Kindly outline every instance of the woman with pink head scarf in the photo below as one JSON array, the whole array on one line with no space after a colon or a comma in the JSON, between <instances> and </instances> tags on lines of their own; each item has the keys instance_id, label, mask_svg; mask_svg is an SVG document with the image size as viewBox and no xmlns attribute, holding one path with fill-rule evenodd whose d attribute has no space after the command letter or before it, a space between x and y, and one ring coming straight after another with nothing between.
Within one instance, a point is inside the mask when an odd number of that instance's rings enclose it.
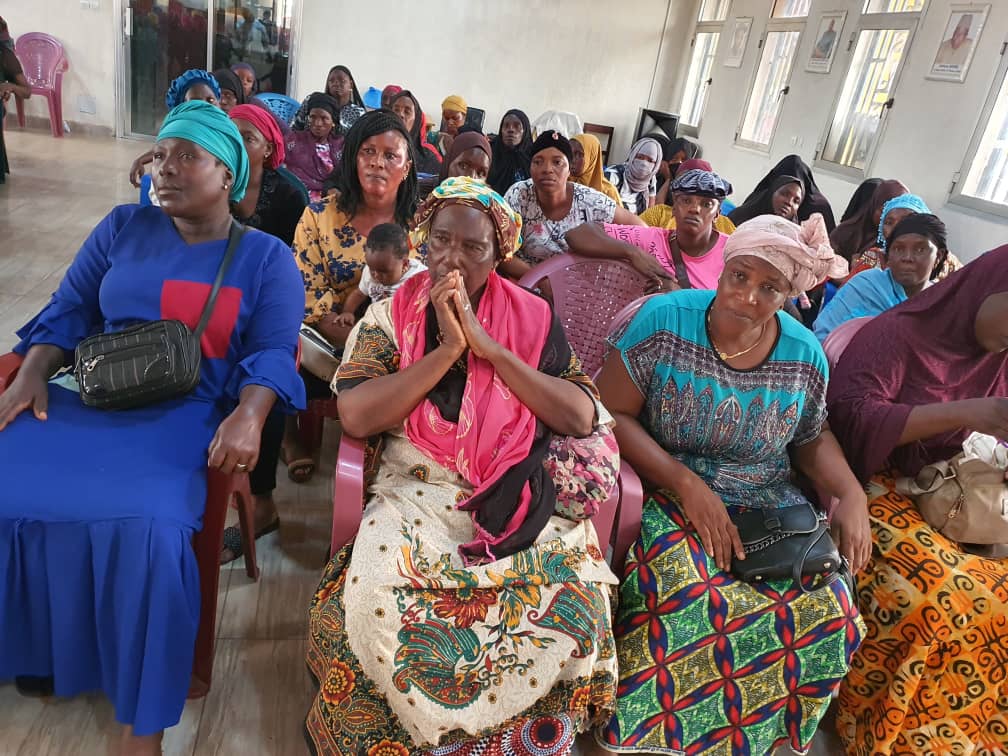
<instances>
[{"instance_id":1,"label":"woman with pink head scarf","mask_svg":"<svg viewBox=\"0 0 1008 756\"><path fill-rule=\"evenodd\" d=\"M865 495L826 425L826 358L812 333L780 310L789 296L847 268L833 255L821 216L815 215L800 226L778 217L761 216L741 225L725 246L725 267L716 291L684 290L650 298L626 328L612 339L614 348L597 381L605 405L616 419L615 432L623 458L642 476L649 494L643 507L641 533L627 560L614 629L619 669L616 715L594 735L599 746L621 753L654 752L766 754L783 745L805 753L864 633L850 586L836 575L809 575L749 582L737 576L745 554L736 520L747 513L761 513L766 521L788 515L787 509L814 517L810 502L793 482L793 465L839 502L833 513L832 536L855 572L868 561L871 544Z\"/></svg>"}]
</instances>

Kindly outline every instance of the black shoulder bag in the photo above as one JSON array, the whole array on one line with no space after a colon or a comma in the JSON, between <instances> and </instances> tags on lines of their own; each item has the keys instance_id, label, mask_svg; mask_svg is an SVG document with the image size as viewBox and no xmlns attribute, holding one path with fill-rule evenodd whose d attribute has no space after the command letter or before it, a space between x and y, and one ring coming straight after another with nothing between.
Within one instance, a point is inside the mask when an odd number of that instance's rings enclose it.
<instances>
[{"instance_id":1,"label":"black shoulder bag","mask_svg":"<svg viewBox=\"0 0 1008 756\"><path fill-rule=\"evenodd\" d=\"M744 560L732 559L730 572L743 581L753 583L791 577L795 586L807 593L801 581L802 577L817 575L822 578L821 586L838 572L852 584L846 572L846 567L831 536L825 514L817 511L810 502L776 509L753 508L733 515L732 520L738 530L746 556Z\"/></svg>"},{"instance_id":2,"label":"black shoulder bag","mask_svg":"<svg viewBox=\"0 0 1008 756\"><path fill-rule=\"evenodd\" d=\"M227 247L195 331L179 320L158 320L139 324L115 333L98 334L82 340L75 350L74 371L84 405L102 409L129 409L184 395L192 391L199 384L201 359L200 339L208 324L225 274L246 228L232 221Z\"/></svg>"}]
</instances>

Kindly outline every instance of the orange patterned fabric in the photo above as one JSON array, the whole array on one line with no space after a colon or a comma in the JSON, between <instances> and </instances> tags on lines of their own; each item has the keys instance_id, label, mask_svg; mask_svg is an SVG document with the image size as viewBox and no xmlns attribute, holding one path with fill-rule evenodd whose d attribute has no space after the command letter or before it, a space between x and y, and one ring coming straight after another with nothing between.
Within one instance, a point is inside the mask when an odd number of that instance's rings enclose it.
<instances>
[{"instance_id":1,"label":"orange patterned fabric","mask_svg":"<svg viewBox=\"0 0 1008 756\"><path fill-rule=\"evenodd\" d=\"M913 501L895 492L892 477L876 476L869 485L869 510L875 547L871 565L858 579L858 599L868 635L854 657L840 692L837 728L849 756L931 754L973 756L997 756L1008 752L1008 561L982 558L962 552L958 546L925 524Z\"/></svg>"}]
</instances>

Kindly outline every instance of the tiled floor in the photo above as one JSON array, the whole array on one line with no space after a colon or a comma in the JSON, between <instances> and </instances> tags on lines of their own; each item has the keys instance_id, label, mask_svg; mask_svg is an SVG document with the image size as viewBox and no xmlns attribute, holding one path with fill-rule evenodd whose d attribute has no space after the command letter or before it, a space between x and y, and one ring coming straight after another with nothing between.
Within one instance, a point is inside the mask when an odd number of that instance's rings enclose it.
<instances>
[{"instance_id":1,"label":"tiled floor","mask_svg":"<svg viewBox=\"0 0 1008 756\"><path fill-rule=\"evenodd\" d=\"M281 530L258 541L261 581L252 584L239 561L221 571L217 652L213 689L205 699L187 703L181 723L165 733L165 754L201 756L286 756L306 753L300 727L312 693L303 662L306 608L326 556L330 519L330 486L335 439L330 427L319 473L310 485L294 486L280 473L276 498L282 521ZM54 139L44 132L19 132L9 118L5 139L14 172L0 188L0 353L15 344L14 332L46 302L76 250L99 219L116 203L135 201L137 194L126 179L129 165L146 147L140 142L75 138ZM111 706L99 696L45 702L18 697L11 684L0 686L0 756L104 755L116 730ZM842 752L833 739L824 733L812 752L817 756L830 756Z\"/></svg>"}]
</instances>

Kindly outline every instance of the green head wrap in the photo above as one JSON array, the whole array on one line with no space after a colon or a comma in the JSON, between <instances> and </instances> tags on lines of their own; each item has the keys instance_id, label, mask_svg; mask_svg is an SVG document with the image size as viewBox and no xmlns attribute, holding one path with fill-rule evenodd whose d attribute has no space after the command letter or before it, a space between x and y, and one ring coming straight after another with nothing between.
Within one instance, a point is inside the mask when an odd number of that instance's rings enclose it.
<instances>
[{"instance_id":1,"label":"green head wrap","mask_svg":"<svg viewBox=\"0 0 1008 756\"><path fill-rule=\"evenodd\" d=\"M244 197L249 177L249 162L242 138L236 126L222 110L204 101L195 100L179 104L167 114L156 139L178 138L190 141L206 150L224 163L235 177L230 191L229 200L237 202Z\"/></svg>"}]
</instances>

